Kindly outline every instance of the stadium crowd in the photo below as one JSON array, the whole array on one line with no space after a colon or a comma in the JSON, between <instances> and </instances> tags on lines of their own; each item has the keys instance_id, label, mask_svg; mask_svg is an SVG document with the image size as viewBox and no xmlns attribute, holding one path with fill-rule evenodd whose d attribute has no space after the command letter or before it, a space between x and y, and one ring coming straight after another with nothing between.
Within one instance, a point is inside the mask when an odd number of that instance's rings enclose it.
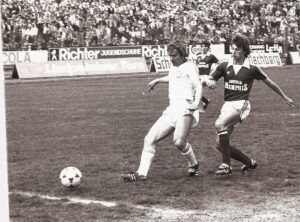
<instances>
[{"instance_id":1,"label":"stadium crowd","mask_svg":"<svg viewBox=\"0 0 300 222\"><path fill-rule=\"evenodd\" d=\"M231 39L233 33L238 31L248 35L252 43L263 42L275 43L286 42L292 45L300 42L300 1L294 0L269 0L263 1L255 0L242 0L238 1L228 0L167 0L163 1L141 0L136 1L132 0L2 0L2 24L3 50L12 50L43 49L61 47L123 45L150 44L163 44L175 39L191 44L206 41L213 43L225 42Z\"/></svg>"}]
</instances>

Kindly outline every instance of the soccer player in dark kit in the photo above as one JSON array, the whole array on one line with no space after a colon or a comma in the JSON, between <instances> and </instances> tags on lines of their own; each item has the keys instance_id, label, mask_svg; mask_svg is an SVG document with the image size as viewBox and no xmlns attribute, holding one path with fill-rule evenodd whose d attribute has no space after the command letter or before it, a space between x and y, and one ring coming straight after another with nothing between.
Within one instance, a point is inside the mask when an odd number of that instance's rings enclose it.
<instances>
[{"instance_id":1,"label":"soccer player in dark kit","mask_svg":"<svg viewBox=\"0 0 300 222\"><path fill-rule=\"evenodd\" d=\"M224 99L225 101L221 109L221 111L215 123L215 127L217 132L217 148L222 154L222 163L215 172L215 175L228 175L232 173L231 158L232 158L242 163L241 171L245 173L255 169L257 165L256 161L248 156L240 150L230 144L230 136L234 130L234 126L248 117L250 110L249 96L252 86L254 80L261 80L271 89L283 98L283 99L289 106L294 107L294 101L285 95L278 85L271 80L259 67L250 64L247 58L250 53L250 46L248 38L240 34L238 34L233 37L231 42L232 58L229 62L222 62L209 77L210 80L216 81L223 77L224 79ZM212 87L215 85L210 81L206 82L207 87Z\"/></svg>"}]
</instances>

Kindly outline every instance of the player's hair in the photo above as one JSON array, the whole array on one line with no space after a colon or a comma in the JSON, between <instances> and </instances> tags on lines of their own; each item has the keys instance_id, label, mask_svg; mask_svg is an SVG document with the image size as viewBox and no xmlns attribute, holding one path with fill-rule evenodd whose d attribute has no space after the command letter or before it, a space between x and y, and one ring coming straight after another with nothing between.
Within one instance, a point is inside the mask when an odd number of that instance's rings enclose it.
<instances>
[{"instance_id":1,"label":"player's hair","mask_svg":"<svg viewBox=\"0 0 300 222\"><path fill-rule=\"evenodd\" d=\"M210 49L210 45L211 45L209 41L205 41L201 44L204 46L205 46Z\"/></svg>"},{"instance_id":2,"label":"player's hair","mask_svg":"<svg viewBox=\"0 0 300 222\"><path fill-rule=\"evenodd\" d=\"M247 56L249 55L251 51L250 50L250 43L248 39L245 35L240 34L236 34L232 39L230 45L234 44L238 47L243 48L243 50L245 53L245 57L249 57Z\"/></svg>"},{"instance_id":3,"label":"player's hair","mask_svg":"<svg viewBox=\"0 0 300 222\"><path fill-rule=\"evenodd\" d=\"M167 48L168 50L169 55L174 49L177 49L181 56L183 57L187 57L188 55L187 50L185 45L177 41L175 42L171 42L168 46Z\"/></svg>"}]
</instances>

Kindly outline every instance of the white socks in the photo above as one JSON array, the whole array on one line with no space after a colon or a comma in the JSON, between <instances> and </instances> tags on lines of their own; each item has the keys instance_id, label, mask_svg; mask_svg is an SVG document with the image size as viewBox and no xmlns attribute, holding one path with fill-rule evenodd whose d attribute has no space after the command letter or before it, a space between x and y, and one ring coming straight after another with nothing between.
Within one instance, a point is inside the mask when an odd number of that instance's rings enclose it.
<instances>
[{"instance_id":1,"label":"white socks","mask_svg":"<svg viewBox=\"0 0 300 222\"><path fill-rule=\"evenodd\" d=\"M153 150L149 150L151 149L145 150L145 148L142 152L140 162L139 169L138 167L137 173L140 175L147 177L148 172L153 161L155 154L155 149ZM190 144L188 143L187 142L186 146L181 154L186 157L189 167L194 165L197 164L197 160L195 156L194 152Z\"/></svg>"},{"instance_id":2,"label":"white socks","mask_svg":"<svg viewBox=\"0 0 300 222\"><path fill-rule=\"evenodd\" d=\"M188 162L189 167L194 165L197 164L197 160L195 156L194 152L190 144L188 143L187 143L185 148L184 149L182 153L182 155L186 157Z\"/></svg>"},{"instance_id":3,"label":"white socks","mask_svg":"<svg viewBox=\"0 0 300 222\"><path fill-rule=\"evenodd\" d=\"M142 151L142 153L139 167L137 171L138 174L146 177L148 173L150 167L153 161L155 153L153 152L146 151Z\"/></svg>"}]
</instances>

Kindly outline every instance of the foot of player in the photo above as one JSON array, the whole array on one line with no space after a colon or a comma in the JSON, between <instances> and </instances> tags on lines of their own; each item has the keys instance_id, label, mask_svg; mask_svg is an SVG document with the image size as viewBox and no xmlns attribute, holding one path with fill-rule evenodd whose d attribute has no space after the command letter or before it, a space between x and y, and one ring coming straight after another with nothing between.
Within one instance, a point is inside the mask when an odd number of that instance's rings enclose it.
<instances>
[{"instance_id":1,"label":"foot of player","mask_svg":"<svg viewBox=\"0 0 300 222\"><path fill-rule=\"evenodd\" d=\"M136 172L129 172L131 173L121 175L122 178L124 182L131 182L144 181L146 180L146 176L140 175ZM218 176L222 176L231 175L232 173L232 167L225 163L222 163L219 167L214 173L214 174ZM249 165L243 165L241 168L241 172L245 174L247 174L251 171L255 170L257 168L257 164L255 160L251 159L251 164ZM192 177L197 176L199 176L199 162L196 164L188 168L188 175Z\"/></svg>"}]
</instances>

